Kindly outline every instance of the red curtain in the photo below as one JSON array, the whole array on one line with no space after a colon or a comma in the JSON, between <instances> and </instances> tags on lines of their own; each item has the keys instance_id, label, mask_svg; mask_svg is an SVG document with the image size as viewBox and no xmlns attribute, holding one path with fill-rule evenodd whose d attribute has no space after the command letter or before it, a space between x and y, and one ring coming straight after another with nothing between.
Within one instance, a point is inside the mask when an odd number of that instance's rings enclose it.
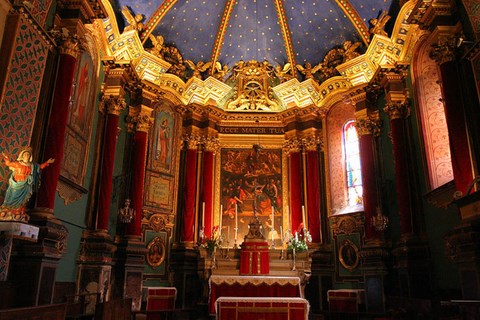
<instances>
[{"instance_id":1,"label":"red curtain","mask_svg":"<svg viewBox=\"0 0 480 320\"><path fill-rule=\"evenodd\" d=\"M320 232L320 193L319 170L319 159L317 151L312 150L307 152L307 200L308 226L309 230L312 237L312 243L318 243L321 241Z\"/></svg>"},{"instance_id":2,"label":"red curtain","mask_svg":"<svg viewBox=\"0 0 480 320\"><path fill-rule=\"evenodd\" d=\"M203 161L204 159L203 168L203 201L205 204L205 212L203 213L205 221L201 221L204 227L205 235L207 238L211 237L212 226L213 208L213 176L214 154L212 151L205 151Z\"/></svg>"},{"instance_id":3,"label":"red curtain","mask_svg":"<svg viewBox=\"0 0 480 320\"><path fill-rule=\"evenodd\" d=\"M117 130L119 118L117 115L112 114L108 114L103 149L103 158L101 176L101 185L99 193L99 204L97 222L97 229L108 231L108 226L112 189L113 173L115 153L117 137Z\"/></svg>"},{"instance_id":4,"label":"red curtain","mask_svg":"<svg viewBox=\"0 0 480 320\"><path fill-rule=\"evenodd\" d=\"M133 142L133 165L132 194L132 206L135 210L136 213L133 221L127 225L126 234L140 236L141 234L141 229L142 211L143 203L145 170L146 162L147 140L147 133L142 131L136 131Z\"/></svg>"},{"instance_id":5,"label":"red curtain","mask_svg":"<svg viewBox=\"0 0 480 320\"><path fill-rule=\"evenodd\" d=\"M401 234L407 234L412 232L411 212L410 195L409 196L410 191L408 179L408 170L406 153L407 149L406 144L406 139L404 129L403 118L391 119L391 131L393 144L395 173L395 181L397 198L397 202L399 209Z\"/></svg>"},{"instance_id":6,"label":"red curtain","mask_svg":"<svg viewBox=\"0 0 480 320\"><path fill-rule=\"evenodd\" d=\"M181 241L186 242L194 242L194 230L195 208L196 185L197 173L196 167L197 155L197 149L188 149L187 151L185 165L186 166L185 175L184 191L183 222L181 237Z\"/></svg>"},{"instance_id":7,"label":"red curtain","mask_svg":"<svg viewBox=\"0 0 480 320\"><path fill-rule=\"evenodd\" d=\"M445 111L449 137L453 173L456 190L463 192L465 194L473 178L471 159L469 149L469 143L467 134L467 130L465 122L465 116L461 93L460 83L457 76L458 72L454 61L443 63L440 67L442 79L442 83L443 97L445 101Z\"/></svg>"},{"instance_id":8,"label":"red curtain","mask_svg":"<svg viewBox=\"0 0 480 320\"><path fill-rule=\"evenodd\" d=\"M378 203L378 198L374 162L373 134L360 135L359 143L360 147L361 168L363 191L363 200L365 215L365 238L368 239L375 237L376 233L372 226L372 218L375 214Z\"/></svg>"},{"instance_id":9,"label":"red curtain","mask_svg":"<svg viewBox=\"0 0 480 320\"><path fill-rule=\"evenodd\" d=\"M299 152L294 152L290 154L290 201L291 219L291 223L290 227L291 231L296 230L302 221L302 186L301 161Z\"/></svg>"},{"instance_id":10,"label":"red curtain","mask_svg":"<svg viewBox=\"0 0 480 320\"><path fill-rule=\"evenodd\" d=\"M55 158L55 162L46 169L42 170L41 183L37 198L37 207L44 208L54 209L55 195L61 168L63 158L65 137L69 106L76 62L77 59L67 54L61 54L59 59L58 68L58 72L55 85L53 100L54 101L50 115L46 139L47 143L44 150L43 159Z\"/></svg>"}]
</instances>

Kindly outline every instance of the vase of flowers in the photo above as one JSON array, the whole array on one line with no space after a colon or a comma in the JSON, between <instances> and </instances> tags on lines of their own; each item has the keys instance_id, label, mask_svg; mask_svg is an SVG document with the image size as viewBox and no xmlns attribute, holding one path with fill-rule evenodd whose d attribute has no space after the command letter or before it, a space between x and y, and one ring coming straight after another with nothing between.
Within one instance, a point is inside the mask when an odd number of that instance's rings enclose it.
<instances>
[{"instance_id":1,"label":"vase of flowers","mask_svg":"<svg viewBox=\"0 0 480 320\"><path fill-rule=\"evenodd\" d=\"M222 242L222 236L219 230L219 226L215 226L212 228L211 235L207 238L203 232L203 228L201 231L200 240L200 246L206 250L208 256L211 258L217 247L221 247L220 246Z\"/></svg>"},{"instance_id":2,"label":"vase of flowers","mask_svg":"<svg viewBox=\"0 0 480 320\"><path fill-rule=\"evenodd\" d=\"M288 231L286 235L287 250L292 252L293 265L291 270L293 271L296 270L296 255L301 252L308 251L308 246L310 242L311 244L312 239L310 234L308 230L304 226L302 222L297 230L294 234L293 234Z\"/></svg>"}]
</instances>

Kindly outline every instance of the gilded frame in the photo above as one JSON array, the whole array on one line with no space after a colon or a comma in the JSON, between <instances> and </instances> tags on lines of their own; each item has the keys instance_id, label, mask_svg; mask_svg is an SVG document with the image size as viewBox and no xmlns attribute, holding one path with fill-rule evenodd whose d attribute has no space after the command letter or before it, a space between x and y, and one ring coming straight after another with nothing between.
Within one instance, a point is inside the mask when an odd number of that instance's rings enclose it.
<instances>
[{"instance_id":1,"label":"gilded frame","mask_svg":"<svg viewBox=\"0 0 480 320\"><path fill-rule=\"evenodd\" d=\"M147 247L147 251L146 258L148 265L155 269L159 267L165 260L166 254L166 249L165 245L163 241L159 236L156 237L150 241Z\"/></svg>"},{"instance_id":2,"label":"gilded frame","mask_svg":"<svg viewBox=\"0 0 480 320\"><path fill-rule=\"evenodd\" d=\"M358 267L360 258L358 253L359 249L357 245L349 239L345 239L340 246L338 250L338 258L342 266L347 270L352 272Z\"/></svg>"}]
</instances>

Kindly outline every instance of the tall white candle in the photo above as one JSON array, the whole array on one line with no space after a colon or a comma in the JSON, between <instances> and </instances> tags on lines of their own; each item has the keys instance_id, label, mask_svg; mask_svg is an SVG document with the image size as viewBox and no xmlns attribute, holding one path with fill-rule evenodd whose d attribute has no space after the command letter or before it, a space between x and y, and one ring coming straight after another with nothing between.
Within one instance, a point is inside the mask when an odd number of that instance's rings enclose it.
<instances>
[{"instance_id":1,"label":"tall white candle","mask_svg":"<svg viewBox=\"0 0 480 320\"><path fill-rule=\"evenodd\" d=\"M222 229L222 225L223 209L223 205L221 205L220 208L219 226L219 231L221 236L223 234Z\"/></svg>"},{"instance_id":2,"label":"tall white candle","mask_svg":"<svg viewBox=\"0 0 480 320\"><path fill-rule=\"evenodd\" d=\"M280 228L280 238L283 242L283 229L281 225Z\"/></svg>"},{"instance_id":3,"label":"tall white candle","mask_svg":"<svg viewBox=\"0 0 480 320\"><path fill-rule=\"evenodd\" d=\"M238 231L238 215L237 204L235 204L235 240L237 239Z\"/></svg>"},{"instance_id":4,"label":"tall white candle","mask_svg":"<svg viewBox=\"0 0 480 320\"><path fill-rule=\"evenodd\" d=\"M272 230L274 230L274 207L272 206L271 218L272 222Z\"/></svg>"},{"instance_id":5,"label":"tall white candle","mask_svg":"<svg viewBox=\"0 0 480 320\"><path fill-rule=\"evenodd\" d=\"M205 227L205 202L203 202L202 205L202 227Z\"/></svg>"}]
</instances>

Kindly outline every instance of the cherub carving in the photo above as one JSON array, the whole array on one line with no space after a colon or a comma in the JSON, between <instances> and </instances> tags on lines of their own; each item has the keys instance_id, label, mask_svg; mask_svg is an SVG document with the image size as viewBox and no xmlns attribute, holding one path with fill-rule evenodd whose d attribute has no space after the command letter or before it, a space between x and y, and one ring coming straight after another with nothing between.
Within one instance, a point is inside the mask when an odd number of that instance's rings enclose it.
<instances>
[{"instance_id":1,"label":"cherub carving","mask_svg":"<svg viewBox=\"0 0 480 320\"><path fill-rule=\"evenodd\" d=\"M391 18L387 13L386 11L382 11L381 15L377 18L374 18L370 20L369 21L372 26L369 30L370 34L372 35L377 34L385 36L388 36L387 32L384 29L386 24L389 20Z\"/></svg>"},{"instance_id":2,"label":"cherub carving","mask_svg":"<svg viewBox=\"0 0 480 320\"><path fill-rule=\"evenodd\" d=\"M343 62L349 61L350 60L360 55L361 54L355 51L361 46L361 42L356 42L352 44L352 42L350 41L345 41L343 45L344 50L344 57Z\"/></svg>"},{"instance_id":3,"label":"cherub carving","mask_svg":"<svg viewBox=\"0 0 480 320\"><path fill-rule=\"evenodd\" d=\"M122 13L127 21L129 25L124 28L124 32L127 31L132 30L136 30L139 32L143 31L144 25L141 21L145 18L142 14L136 14L134 17L127 6L123 6L122 9Z\"/></svg>"},{"instance_id":4,"label":"cherub carving","mask_svg":"<svg viewBox=\"0 0 480 320\"><path fill-rule=\"evenodd\" d=\"M223 68L221 64L221 63L217 61L215 64L215 66L212 71L214 71L213 72L212 76L217 79L221 81L223 81L223 77L227 74L229 70L228 65L223 65Z\"/></svg>"},{"instance_id":5,"label":"cherub carving","mask_svg":"<svg viewBox=\"0 0 480 320\"><path fill-rule=\"evenodd\" d=\"M193 69L193 77L198 77L196 78L202 79L201 73L204 72L211 67L212 63L210 62L205 63L202 61L197 62L197 64L190 60L185 60L185 62L192 71Z\"/></svg>"},{"instance_id":6,"label":"cherub carving","mask_svg":"<svg viewBox=\"0 0 480 320\"><path fill-rule=\"evenodd\" d=\"M305 79L312 79L314 78L313 75L322 68L322 64L321 63L312 68L311 64L308 62L307 61L304 68L302 65L296 65L296 67L305 77Z\"/></svg>"},{"instance_id":7,"label":"cherub carving","mask_svg":"<svg viewBox=\"0 0 480 320\"><path fill-rule=\"evenodd\" d=\"M281 65L279 65L275 66L274 71L275 75L280 81L280 83L283 83L293 78L294 77L290 74L289 73L291 69L291 65L292 64L288 63L283 66L283 69Z\"/></svg>"},{"instance_id":8,"label":"cherub carving","mask_svg":"<svg viewBox=\"0 0 480 320\"><path fill-rule=\"evenodd\" d=\"M152 54L161 57L163 60L165 46L164 45L164 37L160 35L156 36L155 36L151 34L150 35L149 37L153 45L153 48L149 48L151 49L149 50Z\"/></svg>"}]
</instances>

